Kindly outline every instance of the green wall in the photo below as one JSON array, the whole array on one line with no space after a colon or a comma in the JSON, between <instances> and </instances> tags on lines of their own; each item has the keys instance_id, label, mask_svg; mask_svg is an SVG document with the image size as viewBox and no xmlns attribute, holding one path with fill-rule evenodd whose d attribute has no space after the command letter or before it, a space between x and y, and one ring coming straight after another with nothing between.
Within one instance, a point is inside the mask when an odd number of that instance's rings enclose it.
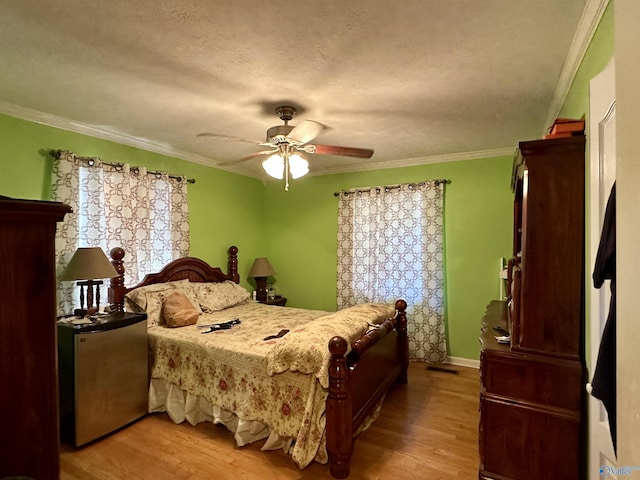
<instances>
[{"instance_id":1,"label":"green wall","mask_svg":"<svg viewBox=\"0 0 640 480\"><path fill-rule=\"evenodd\" d=\"M191 254L202 258L213 265L219 265L226 268L226 251L233 243L240 249L239 270L244 286L250 286L245 282L253 257L262 255L263 215L263 185L261 181L174 158L71 132L6 116L0 114L0 195L31 199L49 199L51 178L50 174L52 159L48 151L60 149L70 150L79 155L100 157L108 161L125 162L195 178L197 183L189 185L189 202L191 237Z\"/></svg>"},{"instance_id":2,"label":"green wall","mask_svg":"<svg viewBox=\"0 0 640 480\"><path fill-rule=\"evenodd\" d=\"M280 182L268 182L265 186L261 181L107 141L6 116L0 114L0 194L18 198L49 199L51 158L48 152L53 149L67 149L84 156L97 156L109 161L124 161L195 178L197 183L189 186L189 199L191 234L191 253L215 265L226 266L226 250L232 243L240 248L239 267L243 285L252 288L251 282L247 282L247 274L254 257L268 256L278 273L275 278L278 291L289 298L289 306L335 310L337 200L332 194L342 189L444 178L453 182L445 187L445 249L447 310L446 315L450 356L477 360L479 352L478 336L480 319L489 300L497 298L499 286L497 278L499 259L511 255L511 197L509 188L511 157L480 159L356 173L301 178L293 182L289 192L284 192Z\"/></svg>"},{"instance_id":3,"label":"green wall","mask_svg":"<svg viewBox=\"0 0 640 480\"><path fill-rule=\"evenodd\" d=\"M277 291L289 299L288 305L329 310L336 309L336 285L337 199L332 193L344 189L446 178L452 181L445 188L445 219L446 317L450 356L478 360L480 320L489 301L499 297L499 259L511 256L512 198L510 187L512 157L498 157L335 175L305 177L293 181L289 191L285 193L281 182L268 182L265 188L265 225L268 256L277 273L275 279Z\"/></svg>"}]
</instances>

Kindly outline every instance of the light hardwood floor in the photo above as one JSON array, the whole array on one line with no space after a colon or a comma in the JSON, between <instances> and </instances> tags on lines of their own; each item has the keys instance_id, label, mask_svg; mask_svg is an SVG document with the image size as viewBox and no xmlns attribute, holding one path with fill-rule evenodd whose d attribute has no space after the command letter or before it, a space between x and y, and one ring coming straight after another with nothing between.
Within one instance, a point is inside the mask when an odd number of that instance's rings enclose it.
<instances>
[{"instance_id":1,"label":"light hardwood floor","mask_svg":"<svg viewBox=\"0 0 640 480\"><path fill-rule=\"evenodd\" d=\"M385 480L394 478L435 480L476 479L478 474L478 412L479 382L477 369L451 367L457 374L426 369L425 364L412 361L409 370L409 385L395 385L387 396L380 416L372 426L356 439L349 479ZM205 423L193 427L186 423L176 425L164 414L153 414L101 440L77 450L63 444L61 454L61 480L122 480L149 479L158 480L191 479L196 480L331 479L328 466L315 463L301 471L283 451L262 452L257 444L241 447L235 446L231 433L223 427Z\"/></svg>"}]
</instances>

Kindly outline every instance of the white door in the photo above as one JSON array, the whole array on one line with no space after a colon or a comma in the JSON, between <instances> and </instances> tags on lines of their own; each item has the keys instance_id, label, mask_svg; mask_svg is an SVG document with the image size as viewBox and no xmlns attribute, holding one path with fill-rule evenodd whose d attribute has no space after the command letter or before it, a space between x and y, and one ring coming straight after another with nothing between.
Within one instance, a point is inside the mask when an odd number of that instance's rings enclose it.
<instances>
[{"instance_id":1,"label":"white door","mask_svg":"<svg viewBox=\"0 0 640 480\"><path fill-rule=\"evenodd\" d=\"M590 164L590 233L589 264L586 271L590 279L599 243L606 205L611 188L615 180L616 161L615 67L613 59L605 70L590 81L590 113L589 130ZM609 428L606 411L600 401L589 395L589 478L598 478L599 473L610 478L616 478L607 467L615 467L616 463ZM593 377L600 341L609 310L610 288L608 279L600 289L593 288L593 281L589 280L591 286L590 317L590 357L589 380Z\"/></svg>"}]
</instances>

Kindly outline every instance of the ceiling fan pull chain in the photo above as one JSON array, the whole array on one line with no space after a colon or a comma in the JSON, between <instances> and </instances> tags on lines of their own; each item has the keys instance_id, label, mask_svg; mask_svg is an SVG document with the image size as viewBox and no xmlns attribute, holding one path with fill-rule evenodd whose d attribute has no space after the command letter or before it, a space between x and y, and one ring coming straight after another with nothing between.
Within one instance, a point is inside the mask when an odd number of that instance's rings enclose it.
<instances>
[{"instance_id":1,"label":"ceiling fan pull chain","mask_svg":"<svg viewBox=\"0 0 640 480\"><path fill-rule=\"evenodd\" d=\"M289 191L289 179L290 171L289 156L289 152L290 154L289 148L286 148L284 152L285 182L285 191Z\"/></svg>"}]
</instances>

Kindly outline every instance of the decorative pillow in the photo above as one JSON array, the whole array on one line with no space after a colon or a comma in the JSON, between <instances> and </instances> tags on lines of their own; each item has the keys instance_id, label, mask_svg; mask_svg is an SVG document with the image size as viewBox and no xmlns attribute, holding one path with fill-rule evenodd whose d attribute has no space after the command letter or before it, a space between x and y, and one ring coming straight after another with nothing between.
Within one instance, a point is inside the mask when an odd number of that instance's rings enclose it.
<instances>
[{"instance_id":1,"label":"decorative pillow","mask_svg":"<svg viewBox=\"0 0 640 480\"><path fill-rule=\"evenodd\" d=\"M162 307L162 316L166 325L169 327L179 327L196 324L200 313L198 311L193 305L187 296L182 293L174 292L165 298Z\"/></svg>"},{"instance_id":2,"label":"decorative pillow","mask_svg":"<svg viewBox=\"0 0 640 480\"><path fill-rule=\"evenodd\" d=\"M183 293L190 301L199 314L202 310L199 307L198 301L195 294L191 288L191 283L186 279L177 281L156 284L140 287L129 292L125 296L127 308L136 311L143 311L147 313L147 322L149 326L157 325L162 322L161 310L164 299L172 293L176 292Z\"/></svg>"},{"instance_id":3,"label":"decorative pillow","mask_svg":"<svg viewBox=\"0 0 640 480\"><path fill-rule=\"evenodd\" d=\"M250 293L244 288L231 281L224 281L226 282L212 283L207 282L201 283L192 283L191 285L196 295L197 300L203 312L208 313L225 309L248 302L250 298Z\"/></svg>"}]
</instances>

